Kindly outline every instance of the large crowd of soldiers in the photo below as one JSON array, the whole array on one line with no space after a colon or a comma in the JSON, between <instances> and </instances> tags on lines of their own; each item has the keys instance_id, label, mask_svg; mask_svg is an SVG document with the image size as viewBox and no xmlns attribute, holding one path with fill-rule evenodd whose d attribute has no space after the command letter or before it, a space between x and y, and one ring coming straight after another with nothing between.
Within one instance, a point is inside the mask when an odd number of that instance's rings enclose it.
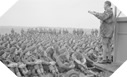
<instances>
[{"instance_id":1,"label":"large crowd of soldiers","mask_svg":"<svg viewBox=\"0 0 127 77\"><path fill-rule=\"evenodd\" d=\"M103 53L101 41L100 37L98 35L99 31L97 30L92 30L90 34L85 33L82 29L75 29L71 32L68 30L67 29L63 30L60 29L58 30L50 28L49 29L37 28L29 28L31 29L27 29L26 31L22 29L20 32L20 33L14 31L14 29L12 29L10 33L7 33L3 35L1 33L0 38L0 61L1 61L11 70L19 77L103 77L103 71L94 67L93 63L96 62L98 62L102 57L102 53Z\"/></svg>"}]
</instances>

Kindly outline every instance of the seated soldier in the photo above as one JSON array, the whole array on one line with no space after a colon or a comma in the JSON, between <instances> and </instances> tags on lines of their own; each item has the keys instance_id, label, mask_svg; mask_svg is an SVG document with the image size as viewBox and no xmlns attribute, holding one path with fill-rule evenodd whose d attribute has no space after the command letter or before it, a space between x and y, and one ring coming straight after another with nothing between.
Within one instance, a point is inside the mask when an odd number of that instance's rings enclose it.
<instances>
[{"instance_id":1,"label":"seated soldier","mask_svg":"<svg viewBox=\"0 0 127 77\"><path fill-rule=\"evenodd\" d=\"M90 69L91 70L92 67L93 69L93 61L92 61L87 57L86 53L85 53L81 51L77 51L73 53L72 56L73 61L74 59L75 64L75 68L79 70L85 74L90 73L91 73Z\"/></svg>"},{"instance_id":2,"label":"seated soldier","mask_svg":"<svg viewBox=\"0 0 127 77\"><path fill-rule=\"evenodd\" d=\"M53 46L52 48L51 46L47 48L46 51L46 56L50 58L51 60L55 61L55 59L53 55L55 54L54 51L55 53Z\"/></svg>"},{"instance_id":3,"label":"seated soldier","mask_svg":"<svg viewBox=\"0 0 127 77\"><path fill-rule=\"evenodd\" d=\"M32 64L38 65L36 67L40 69L37 69L37 72L40 73L41 76L42 74L50 72L50 68L49 67L53 65L55 65L55 61L54 61L48 57L43 53L40 55L41 57L37 58ZM46 52L44 51L43 51L41 52ZM41 55L42 55L43 56L41 56Z\"/></svg>"},{"instance_id":4,"label":"seated soldier","mask_svg":"<svg viewBox=\"0 0 127 77\"><path fill-rule=\"evenodd\" d=\"M85 57L83 57L83 55L78 51L74 52L72 55L72 59L77 63L83 65L87 62L86 61Z\"/></svg>"},{"instance_id":5,"label":"seated soldier","mask_svg":"<svg viewBox=\"0 0 127 77\"><path fill-rule=\"evenodd\" d=\"M19 72L20 72L22 76L26 76L28 72L28 69L26 68L26 64L25 64L22 62L18 62L18 66Z\"/></svg>"},{"instance_id":6,"label":"seated soldier","mask_svg":"<svg viewBox=\"0 0 127 77\"><path fill-rule=\"evenodd\" d=\"M11 72L12 70L15 74L17 72L15 70L18 65L17 63L12 62L6 66L11 69Z\"/></svg>"},{"instance_id":7,"label":"seated soldier","mask_svg":"<svg viewBox=\"0 0 127 77\"><path fill-rule=\"evenodd\" d=\"M57 63L59 72L66 72L74 67L74 63L73 62L69 60L69 52L67 50L66 52L58 56L57 55L56 62Z\"/></svg>"},{"instance_id":8,"label":"seated soldier","mask_svg":"<svg viewBox=\"0 0 127 77\"><path fill-rule=\"evenodd\" d=\"M38 75L41 77L43 76L44 72L43 65L42 67L41 61L38 60L38 62L37 60L34 67Z\"/></svg>"},{"instance_id":9,"label":"seated soldier","mask_svg":"<svg viewBox=\"0 0 127 77\"><path fill-rule=\"evenodd\" d=\"M51 72L54 76L55 77L57 77L59 73L59 72L56 65L55 64L51 64L49 67L49 68Z\"/></svg>"}]
</instances>

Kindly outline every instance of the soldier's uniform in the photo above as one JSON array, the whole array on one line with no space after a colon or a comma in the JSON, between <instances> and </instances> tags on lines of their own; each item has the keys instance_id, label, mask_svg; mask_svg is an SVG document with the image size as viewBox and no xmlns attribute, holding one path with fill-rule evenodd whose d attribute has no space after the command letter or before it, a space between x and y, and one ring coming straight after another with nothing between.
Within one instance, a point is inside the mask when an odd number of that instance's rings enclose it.
<instances>
[{"instance_id":1,"label":"soldier's uniform","mask_svg":"<svg viewBox=\"0 0 127 77\"><path fill-rule=\"evenodd\" d=\"M84 58L83 55L79 52L77 51L72 54L72 58L79 63L83 63L82 64L86 62L85 60L85 56Z\"/></svg>"},{"instance_id":2,"label":"soldier's uniform","mask_svg":"<svg viewBox=\"0 0 127 77\"><path fill-rule=\"evenodd\" d=\"M27 75L28 71L27 67L26 69L26 64L22 63L24 62L19 62L18 64L18 68L22 76L23 76Z\"/></svg>"},{"instance_id":3,"label":"soldier's uniform","mask_svg":"<svg viewBox=\"0 0 127 77\"><path fill-rule=\"evenodd\" d=\"M37 64L35 64L35 68L39 76L43 76L44 71L43 67L41 63Z\"/></svg>"},{"instance_id":4,"label":"soldier's uniform","mask_svg":"<svg viewBox=\"0 0 127 77\"><path fill-rule=\"evenodd\" d=\"M79 70L85 74L89 71L86 70L88 69L86 65L86 59L83 55L83 54L78 51L74 52L72 55L72 59L73 59L75 64L75 68Z\"/></svg>"},{"instance_id":5,"label":"soldier's uniform","mask_svg":"<svg viewBox=\"0 0 127 77\"><path fill-rule=\"evenodd\" d=\"M114 27L113 18L113 13L112 8L110 8L106 10L105 9L104 13L96 13L95 16L99 19L101 20L100 33L100 37L101 35L103 45L107 45L107 48L104 49L104 55L103 55L105 59L107 55L108 56L109 56L111 55L107 53L110 53L109 49L108 51L110 43L110 42L113 36Z\"/></svg>"},{"instance_id":6,"label":"soldier's uniform","mask_svg":"<svg viewBox=\"0 0 127 77\"><path fill-rule=\"evenodd\" d=\"M50 48L47 48L46 52L47 56L48 57L52 60L56 61L55 60L55 59L53 55L54 55L54 49L52 47L48 47Z\"/></svg>"},{"instance_id":7,"label":"soldier's uniform","mask_svg":"<svg viewBox=\"0 0 127 77\"><path fill-rule=\"evenodd\" d=\"M57 57L56 58L56 64L57 62L59 72L66 72L72 68L73 68L73 63L70 59L69 61L69 52L67 50L66 52L62 54Z\"/></svg>"}]
</instances>

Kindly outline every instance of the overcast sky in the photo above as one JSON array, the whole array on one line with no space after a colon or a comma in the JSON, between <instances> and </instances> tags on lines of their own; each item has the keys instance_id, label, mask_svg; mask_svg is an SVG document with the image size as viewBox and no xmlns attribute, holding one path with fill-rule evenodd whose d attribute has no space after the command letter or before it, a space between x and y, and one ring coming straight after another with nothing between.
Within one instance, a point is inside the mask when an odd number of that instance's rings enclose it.
<instances>
[{"instance_id":1,"label":"overcast sky","mask_svg":"<svg viewBox=\"0 0 127 77\"><path fill-rule=\"evenodd\" d=\"M99 28L100 24L100 21L92 15L88 13L88 10L92 10L100 12L103 12L103 5L105 0L18 0L18 2L12 7L3 15L0 18L0 26L19 26L40 26L57 27L63 27L80 28Z\"/></svg>"}]
</instances>

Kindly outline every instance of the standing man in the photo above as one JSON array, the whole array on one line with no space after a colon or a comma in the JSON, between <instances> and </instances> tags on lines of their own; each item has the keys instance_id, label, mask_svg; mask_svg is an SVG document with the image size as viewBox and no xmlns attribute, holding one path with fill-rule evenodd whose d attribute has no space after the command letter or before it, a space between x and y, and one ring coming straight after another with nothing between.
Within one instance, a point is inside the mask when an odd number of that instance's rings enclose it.
<instances>
[{"instance_id":1,"label":"standing man","mask_svg":"<svg viewBox=\"0 0 127 77\"><path fill-rule=\"evenodd\" d=\"M111 2L109 1L105 1L104 6L104 11L105 9L104 13L100 13L93 11L89 11L89 13L94 15L96 17L101 20L100 33L101 39L102 37L103 49L103 60L99 63L104 63L111 62L111 51L109 50L110 48L110 44L113 34L114 29L113 18L113 12L111 6Z\"/></svg>"}]
</instances>

